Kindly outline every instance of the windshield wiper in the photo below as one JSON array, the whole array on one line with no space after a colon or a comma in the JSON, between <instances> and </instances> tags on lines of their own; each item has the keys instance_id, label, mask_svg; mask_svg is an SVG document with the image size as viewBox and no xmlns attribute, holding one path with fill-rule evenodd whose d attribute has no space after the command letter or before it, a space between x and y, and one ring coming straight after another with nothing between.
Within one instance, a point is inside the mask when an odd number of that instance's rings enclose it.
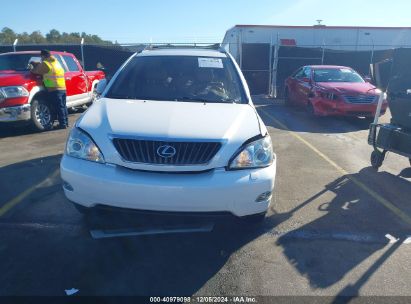
<instances>
[{"instance_id":1,"label":"windshield wiper","mask_svg":"<svg viewBox=\"0 0 411 304\"><path fill-rule=\"evenodd\" d=\"M232 103L235 101L229 100L210 100L202 98L194 97L181 97L177 98L174 98L175 101L186 102L190 102L194 101L195 102L212 103Z\"/></svg>"},{"instance_id":2,"label":"windshield wiper","mask_svg":"<svg viewBox=\"0 0 411 304\"><path fill-rule=\"evenodd\" d=\"M113 94L106 96L107 98L118 99L136 99L132 97L131 96L123 95L118 95Z\"/></svg>"}]
</instances>

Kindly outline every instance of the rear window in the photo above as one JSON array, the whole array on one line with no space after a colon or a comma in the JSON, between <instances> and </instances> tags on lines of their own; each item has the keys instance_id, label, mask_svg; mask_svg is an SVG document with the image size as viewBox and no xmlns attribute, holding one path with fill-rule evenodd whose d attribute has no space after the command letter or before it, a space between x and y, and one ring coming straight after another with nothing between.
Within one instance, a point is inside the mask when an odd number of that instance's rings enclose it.
<instances>
[{"instance_id":1,"label":"rear window","mask_svg":"<svg viewBox=\"0 0 411 304\"><path fill-rule=\"evenodd\" d=\"M338 69L315 69L314 72L314 81L317 82L346 82L359 83L363 83L365 82L361 76L359 74L352 70L347 68L340 68Z\"/></svg>"},{"instance_id":2,"label":"rear window","mask_svg":"<svg viewBox=\"0 0 411 304\"><path fill-rule=\"evenodd\" d=\"M137 56L132 59L120 73L106 95L107 98L128 99L159 100L200 102L224 102L247 103L243 87L238 74L233 64L229 58L223 58L188 56Z\"/></svg>"}]
</instances>

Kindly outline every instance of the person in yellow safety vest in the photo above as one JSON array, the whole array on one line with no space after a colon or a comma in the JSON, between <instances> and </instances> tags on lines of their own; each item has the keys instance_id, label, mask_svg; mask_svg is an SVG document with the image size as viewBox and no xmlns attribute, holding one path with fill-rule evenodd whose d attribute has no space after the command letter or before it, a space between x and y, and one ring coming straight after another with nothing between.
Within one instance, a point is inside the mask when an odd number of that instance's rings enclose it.
<instances>
[{"instance_id":1,"label":"person in yellow safety vest","mask_svg":"<svg viewBox=\"0 0 411 304\"><path fill-rule=\"evenodd\" d=\"M50 51L46 50L41 50L41 63L33 64L32 62L31 72L42 76L44 85L47 89L48 101L50 105L57 115L59 123L59 128L64 129L69 128L68 119L68 113L66 105L66 87L64 75L65 71L59 62L55 57L51 55Z\"/></svg>"}]
</instances>

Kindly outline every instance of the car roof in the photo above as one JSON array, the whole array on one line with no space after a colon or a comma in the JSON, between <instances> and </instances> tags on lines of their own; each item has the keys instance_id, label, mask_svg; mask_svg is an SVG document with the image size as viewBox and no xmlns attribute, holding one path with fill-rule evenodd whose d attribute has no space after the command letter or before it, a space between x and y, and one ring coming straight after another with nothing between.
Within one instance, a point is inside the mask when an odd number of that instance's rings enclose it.
<instances>
[{"instance_id":1,"label":"car roof","mask_svg":"<svg viewBox=\"0 0 411 304\"><path fill-rule=\"evenodd\" d=\"M350 67L345 66L331 65L310 65L305 67L309 67L313 69L353 69Z\"/></svg>"},{"instance_id":2,"label":"car roof","mask_svg":"<svg viewBox=\"0 0 411 304\"><path fill-rule=\"evenodd\" d=\"M36 50L32 50L34 51L26 51L8 52L0 54L0 55L4 55L17 54L15 55L22 54L27 54L40 55L40 51ZM65 55L63 54L67 55L67 54L71 55L71 53L58 51L50 51L51 54L56 54Z\"/></svg>"},{"instance_id":3,"label":"car roof","mask_svg":"<svg viewBox=\"0 0 411 304\"><path fill-rule=\"evenodd\" d=\"M226 53L218 50L207 49L201 48L177 48L162 48L146 49L136 55L139 56L187 56L208 57L212 57L223 58L227 57Z\"/></svg>"}]
</instances>

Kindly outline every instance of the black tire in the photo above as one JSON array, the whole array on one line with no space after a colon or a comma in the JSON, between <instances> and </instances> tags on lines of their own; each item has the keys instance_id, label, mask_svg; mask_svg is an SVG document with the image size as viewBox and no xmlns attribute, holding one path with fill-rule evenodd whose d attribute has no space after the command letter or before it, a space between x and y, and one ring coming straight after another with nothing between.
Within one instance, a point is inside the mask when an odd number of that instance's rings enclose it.
<instances>
[{"instance_id":1,"label":"black tire","mask_svg":"<svg viewBox=\"0 0 411 304\"><path fill-rule=\"evenodd\" d=\"M370 159L372 167L377 170L380 168L383 162L384 158L384 154L378 151L374 150L371 154L371 155Z\"/></svg>"},{"instance_id":2,"label":"black tire","mask_svg":"<svg viewBox=\"0 0 411 304\"><path fill-rule=\"evenodd\" d=\"M265 219L266 213L261 213L259 214L258 214L247 216L241 219L241 224L245 224L246 227L251 226L257 226L261 225L264 221Z\"/></svg>"},{"instance_id":3,"label":"black tire","mask_svg":"<svg viewBox=\"0 0 411 304\"><path fill-rule=\"evenodd\" d=\"M88 103L84 104L88 107L90 107L94 102L97 99L98 95L96 89L96 85L93 89L91 100Z\"/></svg>"},{"instance_id":4,"label":"black tire","mask_svg":"<svg viewBox=\"0 0 411 304\"><path fill-rule=\"evenodd\" d=\"M31 118L32 126L35 130L40 132L50 130L52 129L54 121L54 115L50 106L46 101L42 98L35 97L31 103Z\"/></svg>"},{"instance_id":5,"label":"black tire","mask_svg":"<svg viewBox=\"0 0 411 304\"><path fill-rule=\"evenodd\" d=\"M90 214L90 209L81 205L74 203L72 203L76 210L83 215L86 216Z\"/></svg>"},{"instance_id":6,"label":"black tire","mask_svg":"<svg viewBox=\"0 0 411 304\"><path fill-rule=\"evenodd\" d=\"M284 93L284 102L285 106L289 107L291 106L291 102L289 96L289 91L288 87L286 87Z\"/></svg>"},{"instance_id":7,"label":"black tire","mask_svg":"<svg viewBox=\"0 0 411 304\"><path fill-rule=\"evenodd\" d=\"M313 117L317 117L316 113L315 115L315 111L314 107L311 102L308 102L307 105L307 111L309 115Z\"/></svg>"}]
</instances>

